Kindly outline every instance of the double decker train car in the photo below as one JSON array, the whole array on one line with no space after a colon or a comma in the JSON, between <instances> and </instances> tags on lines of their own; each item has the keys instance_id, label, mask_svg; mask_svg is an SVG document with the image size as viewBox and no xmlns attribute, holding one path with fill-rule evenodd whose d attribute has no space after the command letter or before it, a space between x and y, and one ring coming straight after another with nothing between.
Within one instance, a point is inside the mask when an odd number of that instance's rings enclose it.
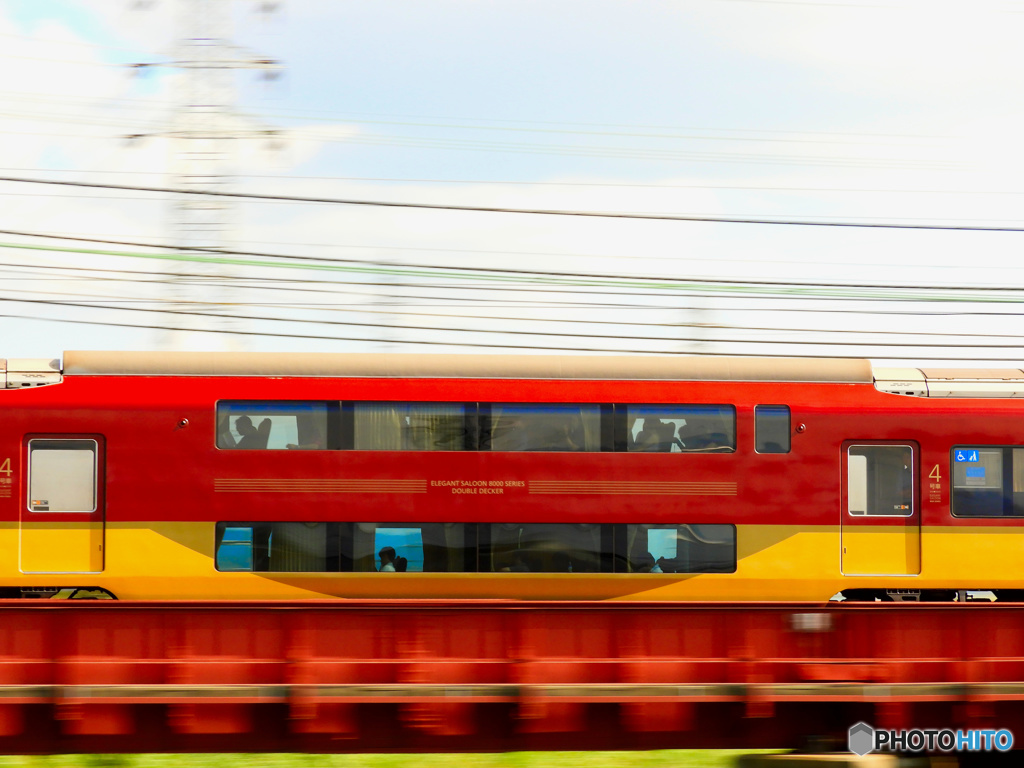
<instances>
[{"instance_id":1,"label":"double decker train car","mask_svg":"<svg viewBox=\"0 0 1024 768\"><path fill-rule=\"evenodd\" d=\"M868 361L722 358L66 352L63 361L0 361L0 597L147 599L464 598L691 601L874 599L953 600L980 589L1008 601L1024 596L1024 375L1023 371L874 370Z\"/></svg>"}]
</instances>

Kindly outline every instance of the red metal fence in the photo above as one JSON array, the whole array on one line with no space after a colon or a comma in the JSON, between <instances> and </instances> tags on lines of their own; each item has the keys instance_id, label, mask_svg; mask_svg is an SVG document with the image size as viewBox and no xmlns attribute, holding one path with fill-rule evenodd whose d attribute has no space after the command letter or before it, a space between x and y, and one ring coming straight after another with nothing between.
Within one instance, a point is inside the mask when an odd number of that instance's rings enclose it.
<instances>
[{"instance_id":1,"label":"red metal fence","mask_svg":"<svg viewBox=\"0 0 1024 768\"><path fill-rule=\"evenodd\" d=\"M647 749L677 747L845 747L846 728L862 719L877 727L1010 728L1024 743L1024 605L806 604L671 605L667 604L335 601L310 603L172 603L0 601L0 750L6 753L156 751L488 751L534 749Z\"/></svg>"}]
</instances>

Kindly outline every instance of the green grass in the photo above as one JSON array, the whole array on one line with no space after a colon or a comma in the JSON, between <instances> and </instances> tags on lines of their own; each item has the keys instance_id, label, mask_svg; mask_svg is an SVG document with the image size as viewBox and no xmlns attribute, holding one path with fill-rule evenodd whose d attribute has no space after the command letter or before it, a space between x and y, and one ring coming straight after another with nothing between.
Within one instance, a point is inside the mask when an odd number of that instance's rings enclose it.
<instances>
[{"instance_id":1,"label":"green grass","mask_svg":"<svg viewBox=\"0 0 1024 768\"><path fill-rule=\"evenodd\" d=\"M666 768L732 768L736 756L757 750L668 750L637 752L519 752L492 754L429 754L425 755L391 754L330 755L314 754L175 754L0 756L0 768L448 768L453 765L462 768Z\"/></svg>"}]
</instances>

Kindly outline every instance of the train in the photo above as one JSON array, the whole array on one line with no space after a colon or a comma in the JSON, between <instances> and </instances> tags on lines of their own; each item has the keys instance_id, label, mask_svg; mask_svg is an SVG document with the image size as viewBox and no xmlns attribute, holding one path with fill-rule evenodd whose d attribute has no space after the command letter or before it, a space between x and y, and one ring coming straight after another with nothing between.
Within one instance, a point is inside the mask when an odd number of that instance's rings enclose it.
<instances>
[{"instance_id":1,"label":"train","mask_svg":"<svg viewBox=\"0 0 1024 768\"><path fill-rule=\"evenodd\" d=\"M1020 601L1024 586L1024 370L876 368L869 360L653 356L447 355L67 351L61 360L0 359L0 598L162 600L441 599L639 601L957 601L981 593L1000 601Z\"/></svg>"}]
</instances>

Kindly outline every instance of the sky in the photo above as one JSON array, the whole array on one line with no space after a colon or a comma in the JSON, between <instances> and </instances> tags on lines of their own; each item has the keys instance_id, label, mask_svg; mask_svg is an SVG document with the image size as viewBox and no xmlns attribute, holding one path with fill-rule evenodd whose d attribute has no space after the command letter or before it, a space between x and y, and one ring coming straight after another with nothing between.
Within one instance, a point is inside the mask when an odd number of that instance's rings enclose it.
<instances>
[{"instance_id":1,"label":"sky","mask_svg":"<svg viewBox=\"0 0 1024 768\"><path fill-rule=\"evenodd\" d=\"M0 15L0 358L58 358L67 349L514 353L619 353L869 357L886 366L928 364L1017 366L1024 355L1022 236L1024 92L1024 2L891 0L431 0L5 0ZM227 191L256 197L185 197L178 189Z\"/></svg>"}]
</instances>

